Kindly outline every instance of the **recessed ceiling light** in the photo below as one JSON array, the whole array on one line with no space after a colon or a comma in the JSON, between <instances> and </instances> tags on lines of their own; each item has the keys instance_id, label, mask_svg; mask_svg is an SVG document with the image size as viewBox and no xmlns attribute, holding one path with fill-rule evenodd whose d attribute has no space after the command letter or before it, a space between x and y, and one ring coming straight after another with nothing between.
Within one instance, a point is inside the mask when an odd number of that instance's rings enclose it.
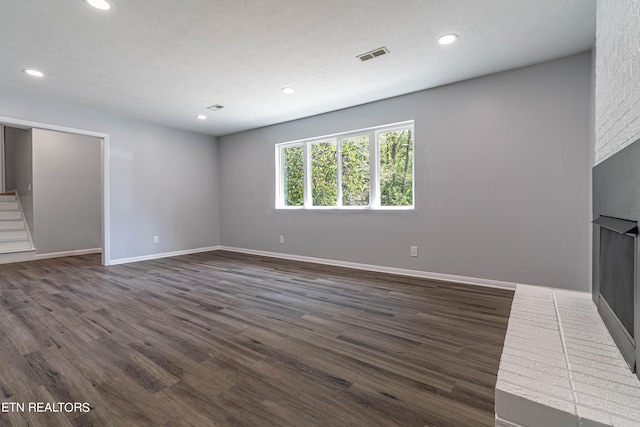
<instances>
[{"instance_id":1,"label":"recessed ceiling light","mask_svg":"<svg viewBox=\"0 0 640 427\"><path fill-rule=\"evenodd\" d=\"M295 89L291 87L285 87L281 89L283 93L287 94L291 94L295 93Z\"/></svg>"},{"instance_id":2,"label":"recessed ceiling light","mask_svg":"<svg viewBox=\"0 0 640 427\"><path fill-rule=\"evenodd\" d=\"M196 118L200 120L206 120L207 118L207 116L203 115L197 115Z\"/></svg>"},{"instance_id":3,"label":"recessed ceiling light","mask_svg":"<svg viewBox=\"0 0 640 427\"><path fill-rule=\"evenodd\" d=\"M34 69L24 69L23 71L28 74L35 77L42 77L45 75L42 72Z\"/></svg>"},{"instance_id":4,"label":"recessed ceiling light","mask_svg":"<svg viewBox=\"0 0 640 427\"><path fill-rule=\"evenodd\" d=\"M112 7L110 3L108 1L104 0L85 0L87 3L97 9L102 10L110 10Z\"/></svg>"},{"instance_id":5,"label":"recessed ceiling light","mask_svg":"<svg viewBox=\"0 0 640 427\"><path fill-rule=\"evenodd\" d=\"M446 45L450 44L454 42L458 39L458 35L454 34L448 34L441 36L438 40L438 42L442 45Z\"/></svg>"}]
</instances>

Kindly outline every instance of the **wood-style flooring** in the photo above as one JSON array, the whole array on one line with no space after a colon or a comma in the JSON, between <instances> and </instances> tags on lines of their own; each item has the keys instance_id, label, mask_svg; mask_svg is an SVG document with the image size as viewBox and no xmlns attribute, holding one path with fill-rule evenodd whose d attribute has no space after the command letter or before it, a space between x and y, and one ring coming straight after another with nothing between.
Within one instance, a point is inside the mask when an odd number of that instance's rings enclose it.
<instances>
[{"instance_id":1,"label":"wood-style flooring","mask_svg":"<svg viewBox=\"0 0 640 427\"><path fill-rule=\"evenodd\" d=\"M0 266L0 426L457 426L494 426L494 388L513 292L218 251L108 267L101 266L98 254ZM88 412L29 412L29 403L87 402ZM24 404L24 411L9 407L12 402Z\"/></svg>"}]
</instances>

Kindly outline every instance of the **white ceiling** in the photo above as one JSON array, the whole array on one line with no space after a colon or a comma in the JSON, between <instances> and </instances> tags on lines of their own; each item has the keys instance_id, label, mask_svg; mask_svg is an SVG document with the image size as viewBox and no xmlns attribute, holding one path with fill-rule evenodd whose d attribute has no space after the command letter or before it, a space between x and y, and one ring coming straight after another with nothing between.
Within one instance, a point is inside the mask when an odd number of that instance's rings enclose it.
<instances>
[{"instance_id":1,"label":"white ceiling","mask_svg":"<svg viewBox=\"0 0 640 427\"><path fill-rule=\"evenodd\" d=\"M52 98L126 116L217 136L330 111L582 52L591 49L595 36L595 0L181 0L110 0L114 8L108 12L97 11L81 0L0 0L0 89L48 99ZM363 63L356 55L384 46L392 53ZM459 41L447 47L437 44L438 36L451 32L459 34ZM34 79L21 71L25 68L36 68L47 74L43 79ZM295 95L285 95L280 91L285 85L297 88ZM226 108L210 113L205 107L220 103ZM206 122L195 119L196 114L208 114Z\"/></svg>"}]
</instances>

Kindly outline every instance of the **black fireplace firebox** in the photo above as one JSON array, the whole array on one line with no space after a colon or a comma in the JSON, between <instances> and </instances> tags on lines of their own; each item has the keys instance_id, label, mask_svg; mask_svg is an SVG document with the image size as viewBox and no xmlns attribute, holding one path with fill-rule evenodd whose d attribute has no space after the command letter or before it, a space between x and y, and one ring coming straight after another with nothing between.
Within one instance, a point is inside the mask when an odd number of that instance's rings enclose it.
<instances>
[{"instance_id":1,"label":"black fireplace firebox","mask_svg":"<svg viewBox=\"0 0 640 427\"><path fill-rule=\"evenodd\" d=\"M634 318L635 319L636 252L638 227L636 222L601 216L593 222L600 226L599 263L599 297L597 303L598 309L609 330L625 359L633 371L637 371L635 354L636 350Z\"/></svg>"},{"instance_id":2,"label":"black fireplace firebox","mask_svg":"<svg viewBox=\"0 0 640 427\"><path fill-rule=\"evenodd\" d=\"M640 216L640 139L593 168L593 212L594 216L593 243L593 299L603 320L631 370L640 378L640 305L640 292L638 272L639 258L638 220Z\"/></svg>"}]
</instances>

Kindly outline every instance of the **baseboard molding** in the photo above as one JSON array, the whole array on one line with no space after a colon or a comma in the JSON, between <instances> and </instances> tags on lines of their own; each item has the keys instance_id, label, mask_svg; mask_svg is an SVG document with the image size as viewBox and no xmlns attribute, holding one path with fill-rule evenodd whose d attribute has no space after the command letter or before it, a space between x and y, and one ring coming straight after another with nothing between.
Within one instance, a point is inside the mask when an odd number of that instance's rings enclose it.
<instances>
[{"instance_id":1,"label":"baseboard molding","mask_svg":"<svg viewBox=\"0 0 640 427\"><path fill-rule=\"evenodd\" d=\"M190 254L203 252L207 252L221 249L221 246L212 246L210 247L206 247L198 248L176 251L161 253L151 254L142 256L126 258L115 259L109 260L108 265L114 265L130 263L151 260Z\"/></svg>"},{"instance_id":2,"label":"baseboard molding","mask_svg":"<svg viewBox=\"0 0 640 427\"><path fill-rule=\"evenodd\" d=\"M375 272L387 273L413 277L417 277L442 281L468 284L496 288L515 290L518 283L479 278L438 273L374 265L357 263L335 260L288 254L223 246L217 246L215 250L221 250L290 260L308 262Z\"/></svg>"},{"instance_id":3,"label":"baseboard molding","mask_svg":"<svg viewBox=\"0 0 640 427\"><path fill-rule=\"evenodd\" d=\"M92 248L90 249L76 250L60 252L39 254L35 254L35 259L38 260L44 259L65 257L74 256L102 253L102 248Z\"/></svg>"},{"instance_id":4,"label":"baseboard molding","mask_svg":"<svg viewBox=\"0 0 640 427\"><path fill-rule=\"evenodd\" d=\"M183 255L220 250L276 258L349 268L368 271L393 274L451 282L468 284L487 287L515 290L517 283L487 279L430 272L358 263L289 254L217 245L217 246L206 247L177 251L153 254L135 257L116 259L110 260L109 265L114 265L151 260Z\"/></svg>"}]
</instances>

